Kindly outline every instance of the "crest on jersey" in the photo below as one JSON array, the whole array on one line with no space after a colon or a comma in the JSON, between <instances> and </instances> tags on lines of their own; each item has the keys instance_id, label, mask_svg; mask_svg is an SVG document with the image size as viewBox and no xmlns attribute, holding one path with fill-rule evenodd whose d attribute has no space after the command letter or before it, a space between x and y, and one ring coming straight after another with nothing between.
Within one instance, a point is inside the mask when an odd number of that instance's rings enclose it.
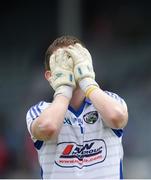
<instances>
[{"instance_id":1,"label":"crest on jersey","mask_svg":"<svg viewBox=\"0 0 151 180\"><path fill-rule=\"evenodd\" d=\"M98 112L96 111L92 111L88 113L83 116L84 121L89 124L93 124L97 121L98 117Z\"/></svg>"}]
</instances>

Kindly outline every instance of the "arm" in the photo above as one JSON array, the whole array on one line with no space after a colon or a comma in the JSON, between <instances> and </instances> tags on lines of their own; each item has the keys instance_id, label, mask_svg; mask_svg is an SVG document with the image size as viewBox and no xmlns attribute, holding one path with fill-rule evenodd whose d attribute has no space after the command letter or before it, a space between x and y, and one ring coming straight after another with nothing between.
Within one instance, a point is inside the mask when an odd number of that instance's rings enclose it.
<instances>
[{"instance_id":1,"label":"arm","mask_svg":"<svg viewBox=\"0 0 151 180\"><path fill-rule=\"evenodd\" d=\"M64 96L60 95L58 97L57 95L51 105L42 112L39 117L34 120L31 126L31 132L36 139L41 140L48 140L56 136L58 133L62 125L64 118L66 112L69 104L69 99Z\"/></svg>"},{"instance_id":2,"label":"arm","mask_svg":"<svg viewBox=\"0 0 151 180\"><path fill-rule=\"evenodd\" d=\"M42 140L48 140L54 138L58 133L63 123L64 118L69 104L70 98L71 100L73 90L75 87L75 83L74 76L72 71L73 67L73 63L72 59L67 57L67 55L63 49L59 49L53 53L50 58L49 64L51 72L47 71L46 76L46 78L50 84L53 89L55 90L54 99L51 105L41 113L39 117L35 120L33 122L31 126L31 132L33 136L37 139Z\"/></svg>"},{"instance_id":3,"label":"arm","mask_svg":"<svg viewBox=\"0 0 151 180\"><path fill-rule=\"evenodd\" d=\"M117 129L124 128L126 125L128 121L128 114L127 107L124 101L123 103L122 103L113 98L107 94L101 89L100 88L96 88L89 94L89 98L100 114L101 114L104 121L110 128Z\"/></svg>"},{"instance_id":4,"label":"arm","mask_svg":"<svg viewBox=\"0 0 151 180\"><path fill-rule=\"evenodd\" d=\"M122 103L106 94L99 86L95 80L95 74L93 68L92 59L91 55L87 49L83 47L79 44L75 44L74 46L69 46L66 50L72 57L75 65L74 68L74 73L76 81L84 92L86 96L87 97L91 100L93 104L100 113L101 114L104 121L109 127L117 129L122 128L125 126L128 120L128 116L127 107L125 103L123 101L123 105Z\"/></svg>"}]
</instances>

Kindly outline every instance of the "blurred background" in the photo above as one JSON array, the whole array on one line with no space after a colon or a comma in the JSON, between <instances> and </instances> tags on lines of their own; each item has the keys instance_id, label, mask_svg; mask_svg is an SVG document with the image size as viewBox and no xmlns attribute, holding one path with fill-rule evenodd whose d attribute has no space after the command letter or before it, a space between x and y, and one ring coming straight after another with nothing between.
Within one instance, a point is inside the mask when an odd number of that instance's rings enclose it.
<instances>
[{"instance_id":1,"label":"blurred background","mask_svg":"<svg viewBox=\"0 0 151 180\"><path fill-rule=\"evenodd\" d=\"M91 53L93 58L97 81L103 89L115 92L126 100L129 110L129 122L125 130L123 141L125 155L124 160L124 178L151 178L151 144L150 140L151 134L150 104L151 94L151 11L151 4L148 0L136 1L132 0L120 1L116 1L108 0L104 1L94 0L58 0L52 1L48 0L38 1L31 0L21 1L17 0L11 1L6 0L1 2L0 7L0 178L40 178L40 172L36 152L30 139L26 126L26 113L31 106L42 100L49 101L52 99L53 92L44 78L44 68L43 64L45 51L49 45L53 40L62 35L74 35L83 41Z\"/></svg>"}]
</instances>

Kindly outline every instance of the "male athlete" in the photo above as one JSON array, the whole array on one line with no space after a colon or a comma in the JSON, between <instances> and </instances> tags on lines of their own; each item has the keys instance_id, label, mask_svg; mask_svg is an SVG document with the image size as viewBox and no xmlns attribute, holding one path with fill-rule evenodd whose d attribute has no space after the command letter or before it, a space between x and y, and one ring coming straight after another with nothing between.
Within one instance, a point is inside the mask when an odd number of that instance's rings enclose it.
<instances>
[{"instance_id":1,"label":"male athlete","mask_svg":"<svg viewBox=\"0 0 151 180\"><path fill-rule=\"evenodd\" d=\"M95 74L93 68L92 59L90 53L85 47L77 38L68 36L63 36L58 38L51 44L46 52L45 65L45 76L48 81L55 92L53 102L48 102L42 101L29 109L26 119L29 132L34 143L35 148L37 149L42 178L57 179L118 179L122 178L122 162L123 156L122 139L123 129L127 123L128 119L128 113L126 104L124 100L114 93L102 90L102 89L95 80Z\"/></svg>"}]
</instances>

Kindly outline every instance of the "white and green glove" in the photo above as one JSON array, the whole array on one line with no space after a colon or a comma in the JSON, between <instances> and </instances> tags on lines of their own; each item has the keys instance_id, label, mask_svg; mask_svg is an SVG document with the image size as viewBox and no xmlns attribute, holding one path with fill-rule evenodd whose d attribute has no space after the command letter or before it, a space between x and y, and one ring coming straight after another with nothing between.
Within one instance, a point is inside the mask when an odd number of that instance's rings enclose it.
<instances>
[{"instance_id":1,"label":"white and green glove","mask_svg":"<svg viewBox=\"0 0 151 180\"><path fill-rule=\"evenodd\" d=\"M65 96L69 99L71 99L73 90L74 89L76 85L73 72L73 61L71 57L69 57L67 53L63 49L59 49L53 53L50 58L49 64L51 73L51 77L48 80L51 86L55 91L54 97L60 94Z\"/></svg>"},{"instance_id":2,"label":"white and green glove","mask_svg":"<svg viewBox=\"0 0 151 180\"><path fill-rule=\"evenodd\" d=\"M80 87L85 93L86 94L91 90L89 89L94 89L100 86L95 82L95 74L93 69L92 58L88 50L78 43L77 43L73 46L70 45L66 50L69 54L73 60L74 64L74 74L76 82L78 82Z\"/></svg>"}]
</instances>

